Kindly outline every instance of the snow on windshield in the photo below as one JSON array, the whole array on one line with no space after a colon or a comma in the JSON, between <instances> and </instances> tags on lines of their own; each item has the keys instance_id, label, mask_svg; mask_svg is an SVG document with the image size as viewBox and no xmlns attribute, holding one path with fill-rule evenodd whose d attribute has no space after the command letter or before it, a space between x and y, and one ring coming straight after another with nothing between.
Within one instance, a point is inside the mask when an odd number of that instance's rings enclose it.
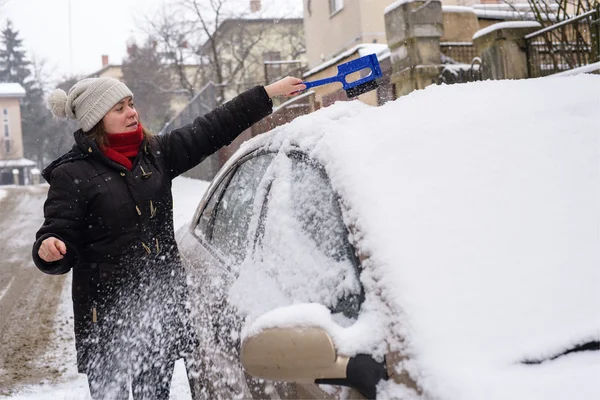
<instances>
[{"instance_id":1,"label":"snow on windshield","mask_svg":"<svg viewBox=\"0 0 600 400\"><path fill-rule=\"evenodd\" d=\"M600 339L600 116L600 76L581 76L513 81L492 81L450 86L431 86L374 109L357 102L340 103L300 118L246 145L251 147L271 142L274 147L295 143L324 165L333 187L343 200L344 220L357 231L351 240L365 260L360 278L366 295L356 324L331 333L339 352L367 352L382 357L387 347L410 357L396 368L408 372L422 389L425 397L458 399L530 399L534 393L544 399L570 398L575 393L582 398L600 397L600 388L594 383L600 371L600 352L575 353L540 365L524 365L523 361L550 358L576 345ZM302 325L328 326L327 313L313 313L312 321L306 307L296 306L283 312L266 314L245 329L247 333L293 320L295 311ZM420 396L390 381L379 388L382 397ZM358 326L362 329L362 348L350 344ZM309 301L328 299L324 294L301 297ZM296 263L283 257L279 265ZM383 326L387 343L380 344ZM346 328L353 335L343 336ZM367 319L378 323L362 324Z\"/></svg>"}]
</instances>

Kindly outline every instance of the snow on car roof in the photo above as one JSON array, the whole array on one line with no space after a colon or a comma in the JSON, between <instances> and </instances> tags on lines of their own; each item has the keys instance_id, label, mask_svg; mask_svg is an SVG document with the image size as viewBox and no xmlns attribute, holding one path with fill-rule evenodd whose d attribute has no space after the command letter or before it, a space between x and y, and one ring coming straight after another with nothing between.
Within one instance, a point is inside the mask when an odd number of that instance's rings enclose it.
<instances>
[{"instance_id":1,"label":"snow on car roof","mask_svg":"<svg viewBox=\"0 0 600 400\"><path fill-rule=\"evenodd\" d=\"M600 76L578 76L510 81L491 81L449 86L431 86L379 107L369 107L357 101L340 103L295 120L245 144L246 151L261 146L299 145L324 164L333 186L343 199L346 221L360 233L353 238L362 254L370 256L360 277L367 292L362 314L354 325L331 333L340 353L370 352L381 356L381 343L365 342L362 349L351 343L360 329L363 337L387 338L386 345L409 356L409 360L397 367L408 371L428 397L436 398L467 399L563 399L577 393L578 398L598 398L600 389L595 382L600 369L600 352L576 353L537 365L526 365L521 362L549 359L579 344L600 340L600 94ZM289 311L283 319L269 313L256 321L245 333L294 320ZM302 324L331 325L312 309L296 307ZM411 395L410 389L388 382L379 388L383 398ZM375 326L385 326L385 336ZM375 315L381 324L371 323Z\"/></svg>"}]
</instances>

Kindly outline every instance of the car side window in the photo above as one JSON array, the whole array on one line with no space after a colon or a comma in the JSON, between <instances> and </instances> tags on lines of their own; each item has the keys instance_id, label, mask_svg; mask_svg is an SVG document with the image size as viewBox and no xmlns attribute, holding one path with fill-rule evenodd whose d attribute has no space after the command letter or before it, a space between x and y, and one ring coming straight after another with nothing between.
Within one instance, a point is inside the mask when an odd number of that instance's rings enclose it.
<instances>
[{"instance_id":1,"label":"car side window","mask_svg":"<svg viewBox=\"0 0 600 400\"><path fill-rule=\"evenodd\" d=\"M257 316L274 308L296 303L318 303L328 307L341 322L351 323L358 315L364 295L359 278L359 263L354 253L344 221L338 199L323 168L305 157L290 156L279 152L271 167L267 199L262 205L257 228L257 242L251 257L246 258L240 268L240 273L230 290L230 300L243 315Z\"/></svg>"},{"instance_id":2,"label":"car side window","mask_svg":"<svg viewBox=\"0 0 600 400\"><path fill-rule=\"evenodd\" d=\"M209 240L223 255L227 257L235 264L239 264L244 258L246 253L248 230L253 212L256 193L264 174L273 158L272 154L268 153L251 158L238 167L217 204L215 208L211 234Z\"/></svg>"},{"instance_id":3,"label":"car side window","mask_svg":"<svg viewBox=\"0 0 600 400\"><path fill-rule=\"evenodd\" d=\"M197 236L207 240L209 236L209 229L211 220L212 221L216 205L218 200L221 196L223 189L229 181L231 176L231 172L223 178L217 187L213 192L207 204L204 208L201 214L197 225L194 232Z\"/></svg>"},{"instance_id":4,"label":"car side window","mask_svg":"<svg viewBox=\"0 0 600 400\"><path fill-rule=\"evenodd\" d=\"M349 241L349 234L344 223L338 199L323 168L319 165L303 157L292 157L292 209L301 229L306 236L311 239L318 251L333 261L351 266L351 272L356 274L350 278L358 282L359 262ZM334 313L339 312L349 317L357 317L362 299L362 291L350 291L345 293L335 302L330 307Z\"/></svg>"}]
</instances>

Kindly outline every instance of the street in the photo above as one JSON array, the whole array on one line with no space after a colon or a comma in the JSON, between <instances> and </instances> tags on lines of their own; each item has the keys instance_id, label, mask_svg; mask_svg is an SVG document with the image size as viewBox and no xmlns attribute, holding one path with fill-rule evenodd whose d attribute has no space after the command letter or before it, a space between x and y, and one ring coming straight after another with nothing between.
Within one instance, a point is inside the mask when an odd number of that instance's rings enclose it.
<instances>
[{"instance_id":1,"label":"street","mask_svg":"<svg viewBox=\"0 0 600 400\"><path fill-rule=\"evenodd\" d=\"M0 253L2 258L0 262L0 398L8 397L21 400L60 399L80 400L89 397L85 375L77 374L74 339L71 294L71 274L53 276L42 273L35 267L31 259L31 248L36 232L43 222L43 206L47 192L48 185L32 186L3 186L0 190ZM190 219L199 199L206 188L207 182L181 177L173 180L174 210L174 224L177 229ZM183 362L179 359L175 366L170 400L190 400L190 391Z\"/></svg>"},{"instance_id":2,"label":"street","mask_svg":"<svg viewBox=\"0 0 600 400\"><path fill-rule=\"evenodd\" d=\"M10 395L15 388L26 385L36 385L42 382L51 382L61 376L62 370L52 367L53 361L46 359L44 363L39 362L53 344L50 339L53 334L53 324L65 277L45 275L36 269L30 257L31 247L35 234L43 220L41 212L47 189L46 185L45 186L13 187L3 189L7 195L0 199L0 231L4 240L0 241L0 317L0 396Z\"/></svg>"}]
</instances>

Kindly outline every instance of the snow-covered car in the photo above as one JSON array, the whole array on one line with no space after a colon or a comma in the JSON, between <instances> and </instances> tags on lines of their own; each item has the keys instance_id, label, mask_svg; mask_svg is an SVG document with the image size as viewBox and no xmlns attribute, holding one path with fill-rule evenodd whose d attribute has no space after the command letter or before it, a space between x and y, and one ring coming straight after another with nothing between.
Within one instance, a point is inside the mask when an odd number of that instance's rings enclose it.
<instances>
[{"instance_id":1,"label":"snow-covered car","mask_svg":"<svg viewBox=\"0 0 600 400\"><path fill-rule=\"evenodd\" d=\"M187 270L192 294L190 301L201 342L191 374L197 398L354 398L367 397L417 399L600 399L600 187L600 76L584 75L534 80L482 82L449 86L432 86L376 108L356 101L334 104L246 142L217 175L201 199L193 221L178 231L177 238Z\"/></svg>"}]
</instances>

